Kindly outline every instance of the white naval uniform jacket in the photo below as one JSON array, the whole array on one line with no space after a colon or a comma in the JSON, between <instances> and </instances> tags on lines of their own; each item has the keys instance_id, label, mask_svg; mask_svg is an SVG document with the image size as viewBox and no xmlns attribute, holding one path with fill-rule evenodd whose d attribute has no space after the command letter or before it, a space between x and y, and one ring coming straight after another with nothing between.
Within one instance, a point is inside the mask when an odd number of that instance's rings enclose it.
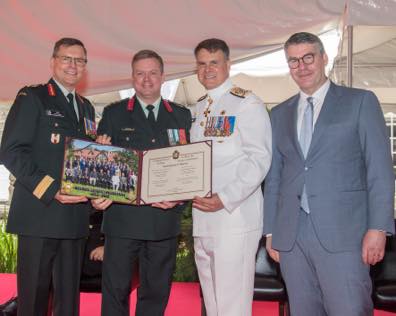
<instances>
[{"instance_id":1,"label":"white naval uniform jacket","mask_svg":"<svg viewBox=\"0 0 396 316\"><path fill-rule=\"evenodd\" d=\"M192 142L207 140L212 140L213 144L212 177L212 192L218 194L225 208L215 212L204 212L193 208L193 236L197 237L201 236L206 237L219 235L224 231L237 234L262 229L263 223L263 197L260 186L270 167L272 151L272 142L271 127L268 113L263 103L257 96L250 92L233 86L229 79L220 86L209 91L206 97L200 99L196 106L195 113L195 120L192 125L190 136ZM235 116L235 124L233 133L229 136L204 136L206 119L211 116ZM207 108L209 95L213 101L209 108L210 112L206 118L204 112Z\"/></svg>"}]
</instances>

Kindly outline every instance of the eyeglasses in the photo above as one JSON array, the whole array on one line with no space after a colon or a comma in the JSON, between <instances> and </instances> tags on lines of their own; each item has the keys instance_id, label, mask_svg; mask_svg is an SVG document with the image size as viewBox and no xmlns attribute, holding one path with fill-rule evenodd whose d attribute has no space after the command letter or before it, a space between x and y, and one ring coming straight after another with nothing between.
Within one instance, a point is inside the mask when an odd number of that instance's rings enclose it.
<instances>
[{"instance_id":1,"label":"eyeglasses","mask_svg":"<svg viewBox=\"0 0 396 316\"><path fill-rule=\"evenodd\" d=\"M74 63L79 67L83 67L86 65L87 61L87 59L83 58L76 58L68 56L54 56L59 59L62 64L70 64Z\"/></svg>"},{"instance_id":2,"label":"eyeglasses","mask_svg":"<svg viewBox=\"0 0 396 316\"><path fill-rule=\"evenodd\" d=\"M309 53L299 58L293 57L291 57L287 62L290 69L297 69L299 66L301 61L306 65L312 64L314 61L314 55L313 53Z\"/></svg>"}]
</instances>

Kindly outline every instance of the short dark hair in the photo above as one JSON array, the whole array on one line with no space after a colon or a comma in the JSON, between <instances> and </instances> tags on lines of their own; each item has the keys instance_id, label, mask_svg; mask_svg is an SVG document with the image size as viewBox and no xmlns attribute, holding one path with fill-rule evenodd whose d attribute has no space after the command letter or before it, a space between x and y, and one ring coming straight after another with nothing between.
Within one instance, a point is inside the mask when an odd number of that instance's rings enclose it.
<instances>
[{"instance_id":1,"label":"short dark hair","mask_svg":"<svg viewBox=\"0 0 396 316\"><path fill-rule=\"evenodd\" d=\"M201 41L194 50L194 54L196 58L198 53L201 49L205 49L210 52L213 53L219 50L221 50L225 56L226 60L229 60L230 52L229 48L225 41L215 38L212 38Z\"/></svg>"},{"instance_id":2,"label":"short dark hair","mask_svg":"<svg viewBox=\"0 0 396 316\"><path fill-rule=\"evenodd\" d=\"M133 70L133 65L138 61L144 59L154 58L155 59L159 62L160 66L161 73L165 72L164 71L164 63L162 58L159 54L152 50L144 49L146 50L141 50L139 51L133 56L131 64Z\"/></svg>"},{"instance_id":3,"label":"short dark hair","mask_svg":"<svg viewBox=\"0 0 396 316\"><path fill-rule=\"evenodd\" d=\"M289 39L285 42L284 46L284 50L286 51L290 45L305 44L303 43L313 44L317 45L322 56L325 52L324 46L322 42L318 36L314 34L306 32L298 32L289 37Z\"/></svg>"},{"instance_id":4,"label":"short dark hair","mask_svg":"<svg viewBox=\"0 0 396 316\"><path fill-rule=\"evenodd\" d=\"M52 57L56 57L59 50L61 46L65 46L67 47L77 45L82 47L86 58L87 56L87 51L84 45L80 40L73 38L62 38L56 42L54 46Z\"/></svg>"}]
</instances>

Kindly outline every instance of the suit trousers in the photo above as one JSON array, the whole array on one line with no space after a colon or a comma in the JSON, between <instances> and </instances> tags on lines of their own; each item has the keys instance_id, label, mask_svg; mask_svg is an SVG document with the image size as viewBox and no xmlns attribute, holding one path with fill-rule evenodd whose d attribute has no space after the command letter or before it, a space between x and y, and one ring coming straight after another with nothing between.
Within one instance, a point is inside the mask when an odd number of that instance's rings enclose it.
<instances>
[{"instance_id":1,"label":"suit trousers","mask_svg":"<svg viewBox=\"0 0 396 316\"><path fill-rule=\"evenodd\" d=\"M59 239L35 237L19 235L18 240L17 283L18 291L18 316L47 316L49 308L52 304L53 316L75 316L79 315L79 301L80 297L79 286L81 269L85 242L85 238L81 239Z\"/></svg>"},{"instance_id":2,"label":"suit trousers","mask_svg":"<svg viewBox=\"0 0 396 316\"><path fill-rule=\"evenodd\" d=\"M311 215L300 211L299 230L296 242L292 250L287 252L281 251L280 256L281 271L287 288L292 316L366 316L373 315L373 307L371 297L372 284L369 274L369 266L363 263L360 249L346 252L328 252L321 244L316 234Z\"/></svg>"},{"instance_id":3,"label":"suit trousers","mask_svg":"<svg viewBox=\"0 0 396 316\"><path fill-rule=\"evenodd\" d=\"M170 293L173 272L175 267L177 246L177 238L173 238L157 241L138 240L125 238L119 238L105 235L105 244L102 280L102 316L128 316L130 309L129 298L131 290L133 266L138 258L139 262L139 284L137 295L136 316L160 316L164 315Z\"/></svg>"},{"instance_id":4,"label":"suit trousers","mask_svg":"<svg viewBox=\"0 0 396 316\"><path fill-rule=\"evenodd\" d=\"M262 235L262 230L257 230L239 234L234 234L225 232L215 237L194 237L195 260L197 267L205 304L207 316L248 316L252 314L252 304L254 287L255 261L259 241Z\"/></svg>"}]
</instances>

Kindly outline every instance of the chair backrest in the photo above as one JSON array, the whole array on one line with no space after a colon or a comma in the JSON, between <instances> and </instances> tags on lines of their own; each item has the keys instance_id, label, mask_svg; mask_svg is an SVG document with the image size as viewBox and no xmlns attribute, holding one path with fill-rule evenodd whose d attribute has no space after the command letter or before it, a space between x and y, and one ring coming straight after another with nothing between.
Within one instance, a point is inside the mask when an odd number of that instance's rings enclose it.
<instances>
[{"instance_id":1,"label":"chair backrest","mask_svg":"<svg viewBox=\"0 0 396 316\"><path fill-rule=\"evenodd\" d=\"M256 275L263 276L270 276L279 277L279 266L268 254L265 247L266 242L266 238L264 235L260 241L259 246L259 248L256 257L256 264L255 271Z\"/></svg>"}]
</instances>

